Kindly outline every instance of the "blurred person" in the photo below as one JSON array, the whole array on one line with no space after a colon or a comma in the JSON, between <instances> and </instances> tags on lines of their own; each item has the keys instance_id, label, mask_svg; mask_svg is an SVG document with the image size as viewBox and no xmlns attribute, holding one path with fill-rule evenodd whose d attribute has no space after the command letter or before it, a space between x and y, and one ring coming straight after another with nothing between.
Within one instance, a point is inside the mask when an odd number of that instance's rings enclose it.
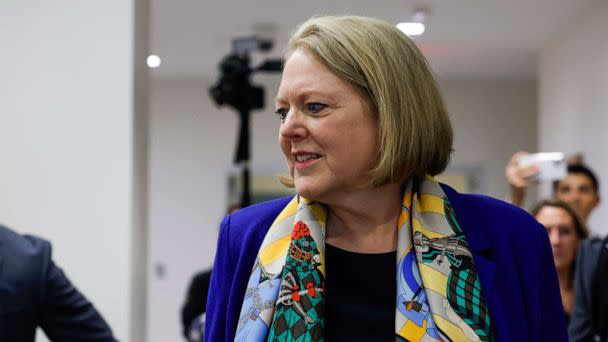
<instances>
[{"instance_id":1,"label":"blurred person","mask_svg":"<svg viewBox=\"0 0 608 342\"><path fill-rule=\"evenodd\" d=\"M212 269L208 269L197 273L192 277L181 312L182 325L184 337L190 342L203 341L206 306ZM234 203L229 205L226 211L226 215L232 214L241 208L240 204Z\"/></svg>"},{"instance_id":2,"label":"blurred person","mask_svg":"<svg viewBox=\"0 0 608 342\"><path fill-rule=\"evenodd\" d=\"M202 341L203 331L205 319L205 312L209 290L209 286L211 275L211 269L197 273L193 278L190 283L185 301L182 307L181 314L184 338L191 342Z\"/></svg>"},{"instance_id":3,"label":"blurred person","mask_svg":"<svg viewBox=\"0 0 608 342\"><path fill-rule=\"evenodd\" d=\"M36 328L40 327L51 341L115 341L110 328L93 306L71 283L60 268L53 261L51 255L51 245L48 241L29 235L21 235L0 225L0 342L26 342L35 340Z\"/></svg>"},{"instance_id":4,"label":"blurred person","mask_svg":"<svg viewBox=\"0 0 608 342\"><path fill-rule=\"evenodd\" d=\"M587 224L590 215L600 202L598 179L590 168L582 164L580 158L575 161L569 159L566 177L553 183L553 197L571 206L579 216L583 223ZM534 184L533 178L539 171L537 166L533 165L523 167L519 165L519 160L528 153L523 150L514 154L508 163L505 169L505 173L507 180L511 187L511 203L518 206L522 206L524 202L526 192L529 187Z\"/></svg>"},{"instance_id":5,"label":"blurred person","mask_svg":"<svg viewBox=\"0 0 608 342\"><path fill-rule=\"evenodd\" d=\"M608 237L603 239L595 238L582 241L578 249L574 279L574 305L569 326L569 337L571 342L585 342L589 341L600 342L608 342Z\"/></svg>"},{"instance_id":6,"label":"blurred person","mask_svg":"<svg viewBox=\"0 0 608 342\"><path fill-rule=\"evenodd\" d=\"M290 40L275 107L280 120L279 143L290 171L283 183L295 188L297 196L258 204L229 215L222 221L207 306L205 341L413 341L430 340L463 341L566 341L567 333L551 249L545 229L523 210L486 196L461 194L432 178L446 168L452 149L452 127L439 90L425 59L412 41L392 25L379 20L361 17L316 17L302 24Z\"/></svg>"},{"instance_id":7,"label":"blurred person","mask_svg":"<svg viewBox=\"0 0 608 342\"><path fill-rule=\"evenodd\" d=\"M593 210L597 207L600 202L599 189L599 183L594 173L586 166L580 165L569 165L567 169L567 177L553 183L553 191L556 198L568 203L585 223L588 222L590 216Z\"/></svg>"},{"instance_id":8,"label":"blurred person","mask_svg":"<svg viewBox=\"0 0 608 342\"><path fill-rule=\"evenodd\" d=\"M582 240L577 248L575 265L573 269L573 303L570 311L569 334L569 340L573 342L600 341L608 341L608 275L608 238L595 238ZM569 160L566 177L553 183L553 196L569 204L585 225L591 214L600 202L599 189L599 182L593 171L582 163L580 156L577 161ZM528 152L519 152L514 154L507 166L505 172L512 189L512 204L523 205L526 189L533 183L528 180L539 171L535 166L525 167L519 167L518 160ZM564 294L562 289L562 295L565 307L570 299L564 299ZM563 286L560 276L560 288Z\"/></svg>"},{"instance_id":9,"label":"blurred person","mask_svg":"<svg viewBox=\"0 0 608 342\"><path fill-rule=\"evenodd\" d=\"M580 242L588 236L588 231L572 208L562 201L556 200L544 200L537 204L530 213L546 228L552 248L554 262L557 272L564 311L568 322L574 305L574 280L575 264L578 247Z\"/></svg>"}]
</instances>

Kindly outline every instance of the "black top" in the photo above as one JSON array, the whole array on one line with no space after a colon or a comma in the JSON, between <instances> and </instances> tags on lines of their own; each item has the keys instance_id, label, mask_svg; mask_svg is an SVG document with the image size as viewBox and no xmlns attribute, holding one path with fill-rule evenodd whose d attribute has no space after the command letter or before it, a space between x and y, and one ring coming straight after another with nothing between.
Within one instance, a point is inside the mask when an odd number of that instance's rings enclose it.
<instances>
[{"instance_id":1,"label":"black top","mask_svg":"<svg viewBox=\"0 0 608 342\"><path fill-rule=\"evenodd\" d=\"M327 341L395 341L396 280L396 252L392 252L376 254L364 254L347 251L330 245L326 245L326 283L325 332Z\"/></svg>"}]
</instances>

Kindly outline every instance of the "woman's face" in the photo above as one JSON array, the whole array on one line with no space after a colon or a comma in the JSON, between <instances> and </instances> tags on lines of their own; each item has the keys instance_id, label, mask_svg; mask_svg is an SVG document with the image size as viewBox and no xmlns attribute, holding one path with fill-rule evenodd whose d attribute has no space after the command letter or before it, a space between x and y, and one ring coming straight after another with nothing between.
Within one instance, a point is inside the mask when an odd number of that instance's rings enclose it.
<instances>
[{"instance_id":1,"label":"woman's face","mask_svg":"<svg viewBox=\"0 0 608 342\"><path fill-rule=\"evenodd\" d=\"M536 218L546 228L552 246L554 261L557 269L565 269L571 267L574 262L576 257L576 253L580 239L577 233L573 219L567 211L559 207L545 206L537 213Z\"/></svg>"},{"instance_id":2,"label":"woman's face","mask_svg":"<svg viewBox=\"0 0 608 342\"><path fill-rule=\"evenodd\" d=\"M365 188L369 179L368 173L377 158L378 150L378 124L372 116L371 107L362 92L335 75L309 52L303 49L297 49L289 58L285 65L276 101L277 114L283 119L279 134L279 142L294 180L297 192L304 197L321 201L329 204L333 201L350 192Z\"/></svg>"}]
</instances>

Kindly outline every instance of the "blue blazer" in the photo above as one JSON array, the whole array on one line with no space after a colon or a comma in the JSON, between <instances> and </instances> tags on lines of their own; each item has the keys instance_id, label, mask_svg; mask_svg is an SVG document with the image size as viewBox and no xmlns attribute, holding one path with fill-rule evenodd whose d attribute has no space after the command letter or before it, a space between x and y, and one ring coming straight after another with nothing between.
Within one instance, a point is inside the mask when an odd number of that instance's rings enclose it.
<instances>
[{"instance_id":1,"label":"blue blazer","mask_svg":"<svg viewBox=\"0 0 608 342\"><path fill-rule=\"evenodd\" d=\"M20 235L10 229L0 226L0 342L34 342L37 327L41 327L51 341L115 341L110 328L88 300L75 289L65 275L54 263L51 258L51 246L49 242L36 237Z\"/></svg>"},{"instance_id":2,"label":"blue blazer","mask_svg":"<svg viewBox=\"0 0 608 342\"><path fill-rule=\"evenodd\" d=\"M463 229L472 252L498 341L536 341L568 342L567 330L551 248L546 231L535 219L521 209L501 201L482 195L459 194L448 186L442 185L443 189L455 210ZM247 284L256 256L267 231L278 214L288 204L289 198L283 198L242 209L226 217L222 222L208 298L206 314L205 341L233 341Z\"/></svg>"}]
</instances>

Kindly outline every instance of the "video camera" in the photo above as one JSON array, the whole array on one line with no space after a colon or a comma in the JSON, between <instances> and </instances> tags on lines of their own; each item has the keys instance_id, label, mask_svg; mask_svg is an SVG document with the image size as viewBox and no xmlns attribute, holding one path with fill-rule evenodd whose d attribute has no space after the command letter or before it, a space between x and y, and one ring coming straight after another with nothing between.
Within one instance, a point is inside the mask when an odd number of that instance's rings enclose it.
<instances>
[{"instance_id":1,"label":"video camera","mask_svg":"<svg viewBox=\"0 0 608 342\"><path fill-rule=\"evenodd\" d=\"M234 108L240 112L264 108L264 88L251 84L250 79L250 75L257 71L280 72L282 64L281 60L267 60L259 66L255 68L250 67L250 60L249 53L256 51L268 52L273 46L272 41L255 37L239 38L232 40L232 52L223 59L220 63L221 76L215 85L210 88L210 95L218 106L226 104Z\"/></svg>"},{"instance_id":2,"label":"video camera","mask_svg":"<svg viewBox=\"0 0 608 342\"><path fill-rule=\"evenodd\" d=\"M249 167L250 151L250 127L250 112L254 109L262 109L264 105L264 91L262 87L251 84L250 77L256 71L278 72L282 71L282 61L270 59L255 68L250 67L250 53L256 51L269 51L272 47L272 41L253 37L247 38L237 38L232 41L232 52L225 57L220 63L221 74L219 80L209 90L211 97L218 106L226 104L237 110L240 118L240 126L234 161L241 166L243 184L241 201L240 206L244 207L250 204L251 200Z\"/></svg>"}]
</instances>

